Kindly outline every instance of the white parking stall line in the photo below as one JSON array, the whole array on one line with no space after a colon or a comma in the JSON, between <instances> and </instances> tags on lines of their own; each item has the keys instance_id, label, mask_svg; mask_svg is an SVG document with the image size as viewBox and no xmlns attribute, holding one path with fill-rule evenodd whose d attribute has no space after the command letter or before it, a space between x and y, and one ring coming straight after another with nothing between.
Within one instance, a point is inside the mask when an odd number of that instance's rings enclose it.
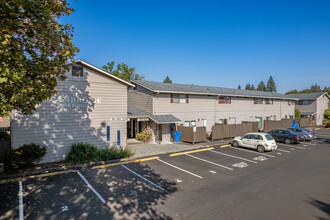
<instances>
[{"instance_id":1,"label":"white parking stall line","mask_svg":"<svg viewBox=\"0 0 330 220\"><path fill-rule=\"evenodd\" d=\"M281 144L279 145L282 146L293 148L302 149L307 149L304 147L295 146L291 145Z\"/></svg>"},{"instance_id":2,"label":"white parking stall line","mask_svg":"<svg viewBox=\"0 0 330 220\"><path fill-rule=\"evenodd\" d=\"M317 144L310 143L306 142L308 143L304 142L302 144L306 145L315 146Z\"/></svg>"},{"instance_id":3,"label":"white parking stall line","mask_svg":"<svg viewBox=\"0 0 330 220\"><path fill-rule=\"evenodd\" d=\"M230 147L226 149L233 149L247 152L261 155L270 157L274 158L276 157L272 155L268 155L264 153L255 152L250 150L241 149L241 148Z\"/></svg>"},{"instance_id":4,"label":"white parking stall line","mask_svg":"<svg viewBox=\"0 0 330 220\"><path fill-rule=\"evenodd\" d=\"M276 148L278 149L275 149L275 150L288 153L292 153L289 151L288 151L280 149Z\"/></svg>"},{"instance_id":5,"label":"white parking stall line","mask_svg":"<svg viewBox=\"0 0 330 220\"><path fill-rule=\"evenodd\" d=\"M247 159L235 156L227 154L212 150L209 151L216 153L230 157L232 157L238 159L244 160L252 163L256 163L258 162Z\"/></svg>"},{"instance_id":6,"label":"white parking stall line","mask_svg":"<svg viewBox=\"0 0 330 220\"><path fill-rule=\"evenodd\" d=\"M18 193L19 199L19 219L22 220L24 219L24 215L23 202L23 188L21 180L19 183L19 195Z\"/></svg>"},{"instance_id":7,"label":"white parking stall line","mask_svg":"<svg viewBox=\"0 0 330 220\"><path fill-rule=\"evenodd\" d=\"M189 154L185 154L185 155L199 160L215 165L229 170L234 170L231 168L227 167L220 164L209 161L195 156Z\"/></svg>"},{"instance_id":8,"label":"white parking stall line","mask_svg":"<svg viewBox=\"0 0 330 220\"><path fill-rule=\"evenodd\" d=\"M87 185L97 196L101 201L101 202L105 204L106 202L102 197L89 183L82 174L78 171L77 174L78 172L78 174L84 181Z\"/></svg>"},{"instance_id":9,"label":"white parking stall line","mask_svg":"<svg viewBox=\"0 0 330 220\"><path fill-rule=\"evenodd\" d=\"M156 159L159 161L167 165L182 171L194 176L199 178L201 179L204 178L198 175L183 169L171 164L160 159Z\"/></svg>"},{"instance_id":10,"label":"white parking stall line","mask_svg":"<svg viewBox=\"0 0 330 220\"><path fill-rule=\"evenodd\" d=\"M147 179L140 175L135 172L124 165L121 166L126 169L139 177L144 180L151 184L157 188L163 191L164 191L164 189L156 184Z\"/></svg>"}]
</instances>

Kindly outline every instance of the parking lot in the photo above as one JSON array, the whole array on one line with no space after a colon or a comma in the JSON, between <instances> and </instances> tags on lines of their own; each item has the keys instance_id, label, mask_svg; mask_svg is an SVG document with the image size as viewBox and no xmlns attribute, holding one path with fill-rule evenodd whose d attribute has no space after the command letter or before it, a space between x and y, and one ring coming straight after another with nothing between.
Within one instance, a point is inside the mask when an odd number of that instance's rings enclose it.
<instances>
[{"instance_id":1,"label":"parking lot","mask_svg":"<svg viewBox=\"0 0 330 220\"><path fill-rule=\"evenodd\" d=\"M266 219L330 219L330 131L323 128L315 132L317 136L316 140L290 145L278 142L278 149L272 152L260 153L256 151L243 148L236 148L226 145L179 153L160 155L155 157L142 159L133 163L123 163L99 166L81 170L75 170L66 173L42 177L28 178L22 181L7 182L0 185L1 196L0 213L0 219Z\"/></svg>"}]
</instances>

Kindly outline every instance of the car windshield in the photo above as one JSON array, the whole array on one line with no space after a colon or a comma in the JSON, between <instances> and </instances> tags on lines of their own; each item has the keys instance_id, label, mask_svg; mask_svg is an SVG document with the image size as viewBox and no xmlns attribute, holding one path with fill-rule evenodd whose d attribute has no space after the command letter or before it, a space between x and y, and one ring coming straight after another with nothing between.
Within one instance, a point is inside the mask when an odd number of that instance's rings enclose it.
<instances>
[{"instance_id":1,"label":"car windshield","mask_svg":"<svg viewBox=\"0 0 330 220\"><path fill-rule=\"evenodd\" d=\"M293 131L289 130L288 131L289 133L293 135L297 135L297 133Z\"/></svg>"},{"instance_id":2,"label":"car windshield","mask_svg":"<svg viewBox=\"0 0 330 220\"><path fill-rule=\"evenodd\" d=\"M270 135L265 135L266 139L269 140L274 140L272 136Z\"/></svg>"},{"instance_id":3,"label":"car windshield","mask_svg":"<svg viewBox=\"0 0 330 220\"><path fill-rule=\"evenodd\" d=\"M308 133L312 132L311 131L307 129L303 128L300 129Z\"/></svg>"}]
</instances>

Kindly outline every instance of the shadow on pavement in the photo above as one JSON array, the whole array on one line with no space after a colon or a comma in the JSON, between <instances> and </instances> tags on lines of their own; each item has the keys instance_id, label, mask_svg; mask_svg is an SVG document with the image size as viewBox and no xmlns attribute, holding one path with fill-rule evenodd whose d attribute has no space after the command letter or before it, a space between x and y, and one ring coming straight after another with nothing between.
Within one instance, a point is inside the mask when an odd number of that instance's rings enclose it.
<instances>
[{"instance_id":1,"label":"shadow on pavement","mask_svg":"<svg viewBox=\"0 0 330 220\"><path fill-rule=\"evenodd\" d=\"M327 216L326 218L322 217L316 217L321 220L326 220L330 219L330 203L322 202L322 201L311 198L309 199L311 200L306 202L314 206L325 213Z\"/></svg>"}]
</instances>

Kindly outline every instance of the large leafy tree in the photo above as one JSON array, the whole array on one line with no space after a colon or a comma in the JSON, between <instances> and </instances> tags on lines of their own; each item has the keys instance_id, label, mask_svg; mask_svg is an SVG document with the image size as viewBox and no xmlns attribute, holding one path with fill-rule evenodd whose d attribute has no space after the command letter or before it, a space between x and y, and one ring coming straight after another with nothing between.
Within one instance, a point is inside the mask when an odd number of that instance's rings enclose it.
<instances>
[{"instance_id":1,"label":"large leafy tree","mask_svg":"<svg viewBox=\"0 0 330 220\"><path fill-rule=\"evenodd\" d=\"M276 84L275 83L272 77L271 75L267 83L267 87L266 88L268 92L277 92Z\"/></svg>"},{"instance_id":2,"label":"large leafy tree","mask_svg":"<svg viewBox=\"0 0 330 220\"><path fill-rule=\"evenodd\" d=\"M262 80L258 85L257 90L260 91L266 91L266 86L264 82Z\"/></svg>"},{"instance_id":3,"label":"large leafy tree","mask_svg":"<svg viewBox=\"0 0 330 220\"><path fill-rule=\"evenodd\" d=\"M116 69L114 69L115 65L114 61L110 61L112 62L108 62L106 65L102 66L103 69L108 72L124 80L129 82L133 80L142 80L146 78L142 75L135 73L135 67L129 67L127 64L123 63L118 63Z\"/></svg>"},{"instance_id":4,"label":"large leafy tree","mask_svg":"<svg viewBox=\"0 0 330 220\"><path fill-rule=\"evenodd\" d=\"M61 16L70 14L73 10L66 0L47 1L43 0L25 1L27 0L5 0L0 2L0 104L0 115L6 115L12 110L16 109L26 114L31 114L36 107L36 105L49 98L56 93L57 79L65 80L65 73L69 68L69 61L72 61L78 49L72 43L72 36L73 27L67 24L61 24L57 21Z\"/></svg>"},{"instance_id":5,"label":"large leafy tree","mask_svg":"<svg viewBox=\"0 0 330 220\"><path fill-rule=\"evenodd\" d=\"M166 83L172 83L172 81L169 77L168 75L163 82Z\"/></svg>"}]
</instances>

